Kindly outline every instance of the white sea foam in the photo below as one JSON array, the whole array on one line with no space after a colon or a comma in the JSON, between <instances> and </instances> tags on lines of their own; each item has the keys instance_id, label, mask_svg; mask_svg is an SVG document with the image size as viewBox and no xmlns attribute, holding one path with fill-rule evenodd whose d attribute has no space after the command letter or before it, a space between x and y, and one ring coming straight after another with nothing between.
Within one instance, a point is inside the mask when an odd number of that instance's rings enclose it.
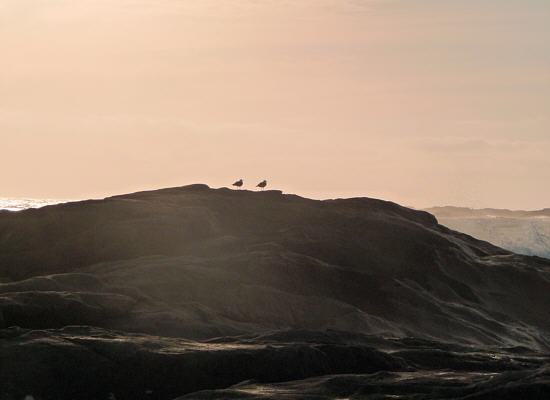
<instances>
[{"instance_id":1,"label":"white sea foam","mask_svg":"<svg viewBox=\"0 0 550 400\"><path fill-rule=\"evenodd\" d=\"M20 199L0 198L0 210L20 211L31 208L39 208L50 205L68 202L68 200L52 199Z\"/></svg>"}]
</instances>

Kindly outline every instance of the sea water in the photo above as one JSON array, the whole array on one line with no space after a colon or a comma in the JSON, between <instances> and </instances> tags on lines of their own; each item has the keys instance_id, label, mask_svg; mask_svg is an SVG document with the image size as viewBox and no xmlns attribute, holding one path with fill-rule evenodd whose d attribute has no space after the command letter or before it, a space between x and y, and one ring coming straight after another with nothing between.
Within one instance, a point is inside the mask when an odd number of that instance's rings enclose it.
<instances>
[{"instance_id":1,"label":"sea water","mask_svg":"<svg viewBox=\"0 0 550 400\"><path fill-rule=\"evenodd\" d=\"M38 199L4 198L0 198L0 210L19 211L31 208L39 208L50 205L68 202L70 200L48 199Z\"/></svg>"}]
</instances>

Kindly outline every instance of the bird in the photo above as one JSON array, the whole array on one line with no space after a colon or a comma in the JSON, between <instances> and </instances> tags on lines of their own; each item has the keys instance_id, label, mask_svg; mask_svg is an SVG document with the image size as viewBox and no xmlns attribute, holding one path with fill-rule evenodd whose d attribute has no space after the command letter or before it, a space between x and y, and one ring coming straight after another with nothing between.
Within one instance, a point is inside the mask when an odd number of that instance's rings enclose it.
<instances>
[{"instance_id":1,"label":"bird","mask_svg":"<svg viewBox=\"0 0 550 400\"><path fill-rule=\"evenodd\" d=\"M243 185L243 179L241 179L237 181L232 184L232 186L238 187L240 189Z\"/></svg>"},{"instance_id":2,"label":"bird","mask_svg":"<svg viewBox=\"0 0 550 400\"><path fill-rule=\"evenodd\" d=\"M268 181L264 180L257 185L256 186L256 187L260 187L262 190L267 186L267 182Z\"/></svg>"}]
</instances>

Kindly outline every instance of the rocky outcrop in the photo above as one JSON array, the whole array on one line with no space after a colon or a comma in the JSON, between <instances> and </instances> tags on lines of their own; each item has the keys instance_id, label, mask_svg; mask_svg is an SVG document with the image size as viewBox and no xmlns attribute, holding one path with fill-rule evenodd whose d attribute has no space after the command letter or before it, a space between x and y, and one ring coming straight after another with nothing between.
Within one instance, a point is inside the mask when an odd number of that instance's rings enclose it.
<instances>
[{"instance_id":1,"label":"rocky outcrop","mask_svg":"<svg viewBox=\"0 0 550 400\"><path fill-rule=\"evenodd\" d=\"M388 202L365 198L316 201L275 191L255 192L211 189L202 184L16 212L0 213L0 360L0 379L11 384L3 388L6 400L31 394L37 398L107 398L113 392L117 398L172 398L203 390L211 390L196 396L250 396L257 383L228 388L249 379L263 383L291 381L306 392L315 393L303 379L333 374L351 374L371 389L372 378L393 387L408 373L419 386L434 383L419 370L454 373L449 379L478 381L482 388L490 375L519 371L522 380L539 386L550 342L548 312L550 301L550 262L540 258L520 256L439 225L434 216ZM329 378L318 378L315 384L332 397Z\"/></svg>"},{"instance_id":2,"label":"rocky outcrop","mask_svg":"<svg viewBox=\"0 0 550 400\"><path fill-rule=\"evenodd\" d=\"M171 399L183 394L185 399L266 398L272 399L331 398L361 394L395 395L399 394L422 395L429 399L435 394L443 398L456 399L498 389L504 394L533 393L548 394L546 363L549 358L523 351L516 355L512 350L469 348L437 342L402 339L391 340L336 331L325 332L287 331L261 335L225 338L201 342L128 333L78 326L72 326L57 330L24 330L16 327L1 331L0 363L0 380L5 398L23 398L29 395L46 400L63 399ZM497 383L509 382L504 390ZM533 388L517 392L524 385Z\"/></svg>"}]
</instances>

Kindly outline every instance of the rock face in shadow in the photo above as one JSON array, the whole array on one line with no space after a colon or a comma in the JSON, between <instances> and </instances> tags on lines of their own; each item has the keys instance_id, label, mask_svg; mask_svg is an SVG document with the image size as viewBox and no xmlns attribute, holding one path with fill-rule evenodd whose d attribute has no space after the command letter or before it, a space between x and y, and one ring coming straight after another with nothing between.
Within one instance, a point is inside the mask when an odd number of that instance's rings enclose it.
<instances>
[{"instance_id":1,"label":"rock face in shadow","mask_svg":"<svg viewBox=\"0 0 550 400\"><path fill-rule=\"evenodd\" d=\"M460 380L486 386L490 376L506 376L514 370L522 384L538 386L548 378L544 366L550 343L550 260L519 256L439 225L434 216L384 201L364 198L318 201L273 191L257 192L211 189L202 184L140 193L99 200L65 204L0 215L0 381L13 382L3 388L2 400L32 395L36 398L106 398L113 392L117 398L173 398L204 390L195 398L280 398L281 392L305 391L315 399L319 390L329 396L339 396L341 381L365 395L378 380L383 387L403 387L403 374L410 373L411 385L430 386L439 380L420 371L446 371L452 375L445 382ZM288 381L272 387L273 396L259 385ZM336 374L353 374L353 378L330 378ZM232 387L248 379L256 382ZM429 395L411 391L407 395ZM478 392L457 392L462 396Z\"/></svg>"},{"instance_id":2,"label":"rock face in shadow","mask_svg":"<svg viewBox=\"0 0 550 400\"><path fill-rule=\"evenodd\" d=\"M427 400L436 398L440 400L462 399L466 400L493 399L505 400L528 399L541 400L550 397L549 379L550 373L547 367L534 371L526 371L497 374L474 372L458 372L440 371L434 375L434 371L422 371L399 373L382 372L373 374L335 375L282 383L263 384L259 383L245 383L236 385L228 389L202 391L178 398L177 400L210 400L217 399L278 400L301 399L330 400L342 398L361 399L404 399Z\"/></svg>"},{"instance_id":3,"label":"rock face in shadow","mask_svg":"<svg viewBox=\"0 0 550 400\"><path fill-rule=\"evenodd\" d=\"M171 399L186 392L185 399L264 398L331 398L355 395L370 395L424 394L428 398L461 398L466 395L481 394L486 390L501 389L501 393L535 393L548 394L548 371L544 369L550 358L531 352L517 354L496 349L464 347L436 342L381 338L335 331L322 334L306 331L288 331L265 335L224 338L202 342L119 332L87 327L74 326L56 330L27 330L13 328L2 331L0 379L4 392L15 398L22 398L31 393L43 399L93 399L115 397L119 399ZM500 387L505 381L508 387L505 391ZM440 364L448 358L443 369Z\"/></svg>"}]
</instances>

